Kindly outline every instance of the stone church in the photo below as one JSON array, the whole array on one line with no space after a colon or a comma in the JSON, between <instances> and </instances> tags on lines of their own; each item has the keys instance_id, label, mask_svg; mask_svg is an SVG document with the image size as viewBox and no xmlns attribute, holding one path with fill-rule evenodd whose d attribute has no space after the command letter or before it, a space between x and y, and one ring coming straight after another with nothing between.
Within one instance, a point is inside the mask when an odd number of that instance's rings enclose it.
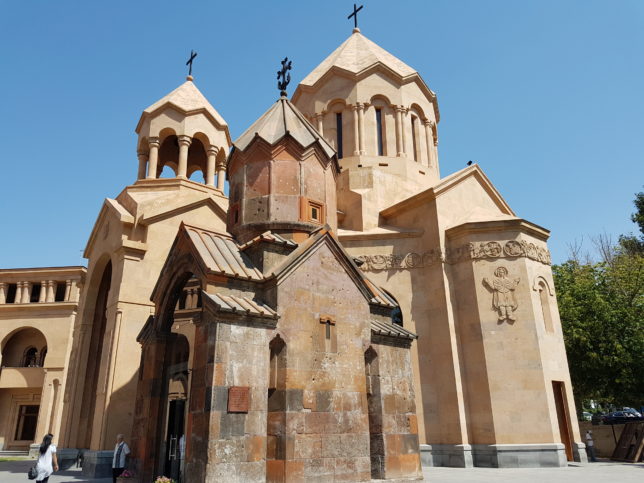
<instances>
[{"instance_id":1,"label":"stone church","mask_svg":"<svg viewBox=\"0 0 644 483\"><path fill-rule=\"evenodd\" d=\"M46 432L54 433L63 461L70 461L83 449L85 475L103 475L109 472L115 435L122 433L132 445L132 464L142 482L162 473L184 481L352 481L421 477L421 466L565 466L567 462L584 460L547 248L549 231L517 216L477 164L441 177L437 150L439 114L437 97L415 70L368 39L358 29L299 83L289 101L285 93L233 143L225 120L195 86L192 78L144 110L136 127L138 168L137 180L102 206L84 252L89 266L0 270L0 449L27 449Z\"/></svg>"}]
</instances>

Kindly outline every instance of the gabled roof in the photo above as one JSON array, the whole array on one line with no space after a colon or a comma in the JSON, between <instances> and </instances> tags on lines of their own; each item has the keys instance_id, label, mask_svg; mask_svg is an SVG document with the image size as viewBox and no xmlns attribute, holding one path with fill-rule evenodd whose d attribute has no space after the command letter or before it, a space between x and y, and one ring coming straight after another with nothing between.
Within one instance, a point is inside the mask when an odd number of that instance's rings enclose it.
<instances>
[{"instance_id":1,"label":"gabled roof","mask_svg":"<svg viewBox=\"0 0 644 483\"><path fill-rule=\"evenodd\" d=\"M182 225L207 270L213 273L220 274L232 277L256 281L263 280L263 275L240 249L238 244L230 235L217 233L200 229L192 226Z\"/></svg>"},{"instance_id":2,"label":"gabled roof","mask_svg":"<svg viewBox=\"0 0 644 483\"><path fill-rule=\"evenodd\" d=\"M278 319L279 314L263 303L251 299L247 297L229 295L225 295L220 293L208 293L202 290L202 297L207 298L217 309L223 312L234 313L251 316Z\"/></svg>"},{"instance_id":3,"label":"gabled roof","mask_svg":"<svg viewBox=\"0 0 644 483\"><path fill-rule=\"evenodd\" d=\"M344 42L309 74L300 84L312 86L323 77L325 73L334 67L347 71L353 74L357 74L377 64L382 64L403 78L418 73L412 68L364 36L356 29L350 37Z\"/></svg>"},{"instance_id":4,"label":"gabled roof","mask_svg":"<svg viewBox=\"0 0 644 483\"><path fill-rule=\"evenodd\" d=\"M280 245L292 248L296 248L298 244L281 236L280 235L269 230L253 238L240 246L240 250L244 251L250 247L255 245L261 242L274 243L272 244Z\"/></svg>"},{"instance_id":5,"label":"gabled roof","mask_svg":"<svg viewBox=\"0 0 644 483\"><path fill-rule=\"evenodd\" d=\"M349 255L339 242L327 224L314 233L287 257L267 278L267 280L276 279L280 281L287 277L297 269L311 255L315 252L314 248L323 243L328 243L330 250L338 255L338 261L342 264L349 275L370 304L389 308L393 308L397 306L396 302L381 289L369 280L363 272L358 268L351 255Z\"/></svg>"},{"instance_id":6,"label":"gabled roof","mask_svg":"<svg viewBox=\"0 0 644 483\"><path fill-rule=\"evenodd\" d=\"M144 110L135 132L138 132L145 117L151 115L156 111L166 105L171 105L187 115L201 111L206 113L221 127L227 127L227 123L199 90L192 81L188 80L171 92Z\"/></svg>"},{"instance_id":7,"label":"gabled roof","mask_svg":"<svg viewBox=\"0 0 644 483\"><path fill-rule=\"evenodd\" d=\"M405 329L401 326L391 323L386 323L381 321L371 320L371 332L374 334L392 337L403 338L413 340L418 338L417 335Z\"/></svg>"},{"instance_id":8,"label":"gabled roof","mask_svg":"<svg viewBox=\"0 0 644 483\"><path fill-rule=\"evenodd\" d=\"M336 153L332 146L324 139L297 108L285 97L281 97L233 143L234 148L243 151L248 147L255 138L259 137L271 145L275 144L288 134L305 149L317 143L329 158L333 158Z\"/></svg>"},{"instance_id":9,"label":"gabled roof","mask_svg":"<svg viewBox=\"0 0 644 483\"><path fill-rule=\"evenodd\" d=\"M476 163L441 179L438 183L426 190L416 194L381 211L380 214L385 220L399 213L419 207L426 203L434 200L454 187L469 177L475 178L480 184L500 210L504 218L516 218L515 214L502 196L483 172L481 168Z\"/></svg>"}]
</instances>

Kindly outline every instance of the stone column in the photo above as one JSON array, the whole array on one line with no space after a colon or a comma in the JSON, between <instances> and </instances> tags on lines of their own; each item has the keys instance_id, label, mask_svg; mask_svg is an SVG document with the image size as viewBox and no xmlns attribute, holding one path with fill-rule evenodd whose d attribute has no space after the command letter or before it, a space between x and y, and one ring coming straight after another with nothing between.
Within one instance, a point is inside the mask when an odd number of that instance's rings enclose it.
<instances>
[{"instance_id":1,"label":"stone column","mask_svg":"<svg viewBox=\"0 0 644 483\"><path fill-rule=\"evenodd\" d=\"M402 112L403 108L400 106L395 106L395 113L396 111L395 119L396 137L396 141L397 157L401 157L404 156L404 150L402 138Z\"/></svg>"},{"instance_id":2,"label":"stone column","mask_svg":"<svg viewBox=\"0 0 644 483\"><path fill-rule=\"evenodd\" d=\"M0 304L5 304L6 302L6 290L7 284L3 282L0 282Z\"/></svg>"},{"instance_id":3,"label":"stone column","mask_svg":"<svg viewBox=\"0 0 644 483\"><path fill-rule=\"evenodd\" d=\"M14 303L18 304L21 303L22 297L22 286L23 282L17 282L16 285L16 292L14 300Z\"/></svg>"},{"instance_id":4,"label":"stone column","mask_svg":"<svg viewBox=\"0 0 644 483\"><path fill-rule=\"evenodd\" d=\"M406 149L407 145L407 130L410 125L407 121L408 120L407 116L408 110L403 107L401 110L401 121L402 143L402 151L404 157L407 153Z\"/></svg>"},{"instance_id":5,"label":"stone column","mask_svg":"<svg viewBox=\"0 0 644 483\"><path fill-rule=\"evenodd\" d=\"M138 159L139 163L138 168L137 179L145 179L146 175L147 164L148 158L148 154L145 152L139 151L137 154Z\"/></svg>"},{"instance_id":6,"label":"stone column","mask_svg":"<svg viewBox=\"0 0 644 483\"><path fill-rule=\"evenodd\" d=\"M178 136L179 151L179 155L177 177L182 178L187 178L188 149L191 144L192 140L189 136L183 135Z\"/></svg>"},{"instance_id":7,"label":"stone column","mask_svg":"<svg viewBox=\"0 0 644 483\"><path fill-rule=\"evenodd\" d=\"M324 113L318 113L320 114L316 114L315 116L317 123L317 131L321 134L319 135L323 135L323 125Z\"/></svg>"},{"instance_id":8,"label":"stone column","mask_svg":"<svg viewBox=\"0 0 644 483\"><path fill-rule=\"evenodd\" d=\"M364 103L357 103L358 111L358 115L359 137L359 151L360 155L366 155L365 142L364 118L364 111L366 107Z\"/></svg>"},{"instance_id":9,"label":"stone column","mask_svg":"<svg viewBox=\"0 0 644 483\"><path fill-rule=\"evenodd\" d=\"M360 149L359 140L360 136L359 131L359 122L358 118L359 116L358 112L359 108L359 104L355 104L352 106L353 116L354 138L354 150L353 154L356 156L360 155Z\"/></svg>"},{"instance_id":10,"label":"stone column","mask_svg":"<svg viewBox=\"0 0 644 483\"><path fill-rule=\"evenodd\" d=\"M46 293L47 281L41 281L41 287L39 297L38 303L44 303L46 300Z\"/></svg>"},{"instance_id":11,"label":"stone column","mask_svg":"<svg viewBox=\"0 0 644 483\"><path fill-rule=\"evenodd\" d=\"M158 152L160 146L160 142L158 137L150 137L149 140L149 159L148 168L147 179L156 179L157 175Z\"/></svg>"},{"instance_id":12,"label":"stone column","mask_svg":"<svg viewBox=\"0 0 644 483\"><path fill-rule=\"evenodd\" d=\"M425 127L426 147L427 153L427 162L430 167L434 166L433 151L433 143L432 122L426 119L423 123Z\"/></svg>"},{"instance_id":13,"label":"stone column","mask_svg":"<svg viewBox=\"0 0 644 483\"><path fill-rule=\"evenodd\" d=\"M30 301L31 295L32 283L30 282L23 282L22 299L22 303L29 303Z\"/></svg>"},{"instance_id":14,"label":"stone column","mask_svg":"<svg viewBox=\"0 0 644 483\"><path fill-rule=\"evenodd\" d=\"M46 302L50 303L55 301L55 287L56 283L55 282L51 280L47 282L47 291Z\"/></svg>"},{"instance_id":15,"label":"stone column","mask_svg":"<svg viewBox=\"0 0 644 483\"><path fill-rule=\"evenodd\" d=\"M66 286L64 298L64 301L68 301L70 300L71 286L71 280L66 280Z\"/></svg>"},{"instance_id":16,"label":"stone column","mask_svg":"<svg viewBox=\"0 0 644 483\"><path fill-rule=\"evenodd\" d=\"M218 153L218 148L212 144L208 149L207 154L208 154L207 163L206 175L205 180L206 185L213 186L215 185L215 176L216 156Z\"/></svg>"},{"instance_id":17,"label":"stone column","mask_svg":"<svg viewBox=\"0 0 644 483\"><path fill-rule=\"evenodd\" d=\"M217 189L218 189L223 192L224 190L225 178L226 168L225 161L220 161L217 166L216 171L217 169Z\"/></svg>"}]
</instances>

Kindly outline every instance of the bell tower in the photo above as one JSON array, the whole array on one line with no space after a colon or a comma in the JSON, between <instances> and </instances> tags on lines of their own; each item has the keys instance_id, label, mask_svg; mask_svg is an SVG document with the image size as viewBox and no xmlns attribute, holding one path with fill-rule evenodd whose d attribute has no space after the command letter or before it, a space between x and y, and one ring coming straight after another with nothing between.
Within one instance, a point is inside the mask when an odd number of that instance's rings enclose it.
<instances>
[{"instance_id":1,"label":"bell tower","mask_svg":"<svg viewBox=\"0 0 644 483\"><path fill-rule=\"evenodd\" d=\"M65 446L85 449L87 472L109 470L112 459L104 458L102 450L111 449L116 434L123 433L128 440L132 426L140 348L135 337L155 309L150 297L180 224L184 223L219 232L225 232L228 200L224 194L225 163L231 142L226 122L197 88L190 75L183 84L143 111L136 128L139 163L137 180L114 198L105 200L90 236L83 256L88 259L87 282L84 286L74 330L74 349L70 356L70 373L62 419L64 429L59 439ZM173 177L159 177L165 167L172 169Z\"/></svg>"},{"instance_id":2,"label":"bell tower","mask_svg":"<svg viewBox=\"0 0 644 483\"><path fill-rule=\"evenodd\" d=\"M197 171L201 171L204 185L214 186L223 192L225 177L225 161L231 142L226 122L195 86L192 76L188 76L186 82L170 93L144 110L136 127L139 164L137 179L158 179L164 167L169 166L177 179L188 179Z\"/></svg>"}]
</instances>

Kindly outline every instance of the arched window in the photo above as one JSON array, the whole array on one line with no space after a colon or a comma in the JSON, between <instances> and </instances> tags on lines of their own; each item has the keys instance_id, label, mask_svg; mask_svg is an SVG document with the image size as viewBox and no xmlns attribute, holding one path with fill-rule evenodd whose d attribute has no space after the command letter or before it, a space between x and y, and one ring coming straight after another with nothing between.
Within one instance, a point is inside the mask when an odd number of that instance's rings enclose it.
<instances>
[{"instance_id":1,"label":"arched window","mask_svg":"<svg viewBox=\"0 0 644 483\"><path fill-rule=\"evenodd\" d=\"M38 350L34 347L28 347L24 352L22 364L22 367L38 367Z\"/></svg>"},{"instance_id":2,"label":"arched window","mask_svg":"<svg viewBox=\"0 0 644 483\"><path fill-rule=\"evenodd\" d=\"M343 136L342 125L343 123L342 112L336 112L336 146L338 158L339 159L343 158Z\"/></svg>"},{"instance_id":3,"label":"arched window","mask_svg":"<svg viewBox=\"0 0 644 483\"><path fill-rule=\"evenodd\" d=\"M378 156L383 156L384 154L383 126L383 113L381 108L375 108L376 120L376 130L377 152Z\"/></svg>"},{"instance_id":4,"label":"arched window","mask_svg":"<svg viewBox=\"0 0 644 483\"><path fill-rule=\"evenodd\" d=\"M411 115L411 124L413 151L413 155L414 161L418 161L419 155L419 146L418 141L419 137L418 128L418 117Z\"/></svg>"},{"instance_id":5,"label":"arched window","mask_svg":"<svg viewBox=\"0 0 644 483\"><path fill-rule=\"evenodd\" d=\"M540 304L541 306L544 323L545 328L547 332L553 333L554 329L549 298L549 288L544 280L540 280L537 285L540 299Z\"/></svg>"}]
</instances>

